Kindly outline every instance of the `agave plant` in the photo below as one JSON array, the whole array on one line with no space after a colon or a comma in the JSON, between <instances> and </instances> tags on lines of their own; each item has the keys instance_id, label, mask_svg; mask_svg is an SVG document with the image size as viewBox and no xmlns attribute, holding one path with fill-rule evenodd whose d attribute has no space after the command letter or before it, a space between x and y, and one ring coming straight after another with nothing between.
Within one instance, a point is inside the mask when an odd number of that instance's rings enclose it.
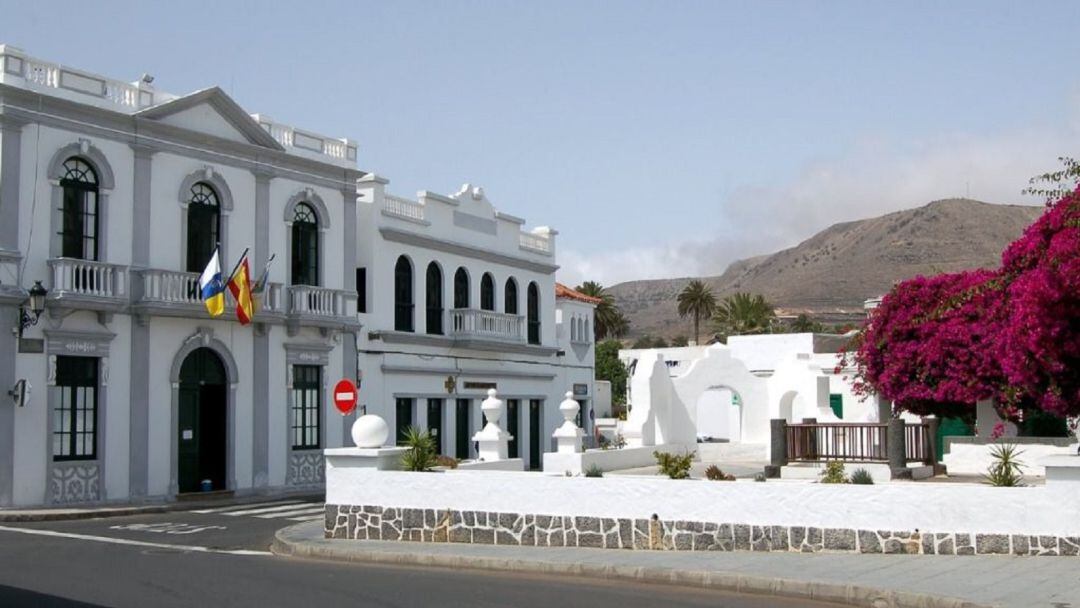
<instances>
[{"instance_id":1,"label":"agave plant","mask_svg":"<svg viewBox=\"0 0 1080 608\"><path fill-rule=\"evenodd\" d=\"M984 477L986 483L998 487L1013 487L1022 485L1022 471L1024 464L1017 457L1024 452L1018 449L1016 445L999 443L992 446L990 451L993 461L989 466Z\"/></svg>"},{"instance_id":2,"label":"agave plant","mask_svg":"<svg viewBox=\"0 0 1080 608\"><path fill-rule=\"evenodd\" d=\"M435 449L434 438L427 432L415 426L410 426L405 430L403 446L409 449L401 455L402 468L407 471L429 471L438 464Z\"/></svg>"}]
</instances>

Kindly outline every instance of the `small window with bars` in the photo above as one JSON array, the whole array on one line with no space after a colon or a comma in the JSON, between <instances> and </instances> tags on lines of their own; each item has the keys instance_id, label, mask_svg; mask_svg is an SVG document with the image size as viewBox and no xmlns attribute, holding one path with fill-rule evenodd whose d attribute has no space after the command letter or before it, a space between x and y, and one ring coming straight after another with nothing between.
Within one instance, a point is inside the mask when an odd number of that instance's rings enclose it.
<instances>
[{"instance_id":1,"label":"small window with bars","mask_svg":"<svg viewBox=\"0 0 1080 608\"><path fill-rule=\"evenodd\" d=\"M294 365L293 370L293 394L291 427L292 445L293 449L316 449L320 447L321 401L321 370L320 366L302 365Z\"/></svg>"},{"instance_id":2,"label":"small window with bars","mask_svg":"<svg viewBox=\"0 0 1080 608\"><path fill-rule=\"evenodd\" d=\"M97 430L98 358L58 356L56 360L56 389L58 393L53 414L53 460L91 460L96 458Z\"/></svg>"}]
</instances>

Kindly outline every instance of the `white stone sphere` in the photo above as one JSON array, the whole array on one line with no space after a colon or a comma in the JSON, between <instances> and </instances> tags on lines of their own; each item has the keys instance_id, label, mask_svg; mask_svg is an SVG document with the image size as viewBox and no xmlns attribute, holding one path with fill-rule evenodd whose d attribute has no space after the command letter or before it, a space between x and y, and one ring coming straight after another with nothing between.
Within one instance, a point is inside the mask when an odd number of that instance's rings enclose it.
<instances>
[{"instance_id":1,"label":"white stone sphere","mask_svg":"<svg viewBox=\"0 0 1080 608\"><path fill-rule=\"evenodd\" d=\"M360 448L374 448L383 447L389 435L389 428L385 420L378 415L370 414L366 414L356 419L351 428L351 436L356 446Z\"/></svg>"}]
</instances>

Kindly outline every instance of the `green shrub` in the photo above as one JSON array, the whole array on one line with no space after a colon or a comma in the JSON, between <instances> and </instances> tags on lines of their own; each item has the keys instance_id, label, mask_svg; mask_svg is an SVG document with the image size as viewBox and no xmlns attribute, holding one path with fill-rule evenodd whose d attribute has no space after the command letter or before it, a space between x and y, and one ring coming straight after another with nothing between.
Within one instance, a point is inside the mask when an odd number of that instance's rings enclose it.
<instances>
[{"instance_id":1,"label":"green shrub","mask_svg":"<svg viewBox=\"0 0 1080 608\"><path fill-rule=\"evenodd\" d=\"M725 474L717 465L713 464L706 468L705 475L708 480L719 481L735 481L735 475Z\"/></svg>"},{"instance_id":2,"label":"green shrub","mask_svg":"<svg viewBox=\"0 0 1080 608\"><path fill-rule=\"evenodd\" d=\"M656 459L660 469L658 474L666 475L672 479L686 479L690 477L689 473L691 465L695 452L691 452L681 455L664 452L654 451L653 455Z\"/></svg>"},{"instance_id":3,"label":"green shrub","mask_svg":"<svg viewBox=\"0 0 1080 608\"><path fill-rule=\"evenodd\" d=\"M850 483L858 485L873 485L874 481L872 476L865 468L858 468L850 475Z\"/></svg>"},{"instance_id":4,"label":"green shrub","mask_svg":"<svg viewBox=\"0 0 1080 608\"><path fill-rule=\"evenodd\" d=\"M755 473L754 480L756 482L765 482L767 481L767 477L764 472L760 472L756 474Z\"/></svg>"},{"instance_id":5,"label":"green shrub","mask_svg":"<svg viewBox=\"0 0 1080 608\"><path fill-rule=\"evenodd\" d=\"M990 450L993 461L989 466L987 472L984 476L986 483L998 487L1010 487L1021 486L1023 462L1016 458L1024 451L1018 450L1016 444L996 444Z\"/></svg>"},{"instance_id":6,"label":"green shrub","mask_svg":"<svg viewBox=\"0 0 1080 608\"><path fill-rule=\"evenodd\" d=\"M826 463L824 470L820 474L821 478L820 483L835 484L843 484L849 482L845 474L844 465L841 461L830 461Z\"/></svg>"},{"instance_id":7,"label":"green shrub","mask_svg":"<svg viewBox=\"0 0 1080 608\"><path fill-rule=\"evenodd\" d=\"M594 463L588 467L584 472L584 477L603 477L604 470Z\"/></svg>"},{"instance_id":8,"label":"green shrub","mask_svg":"<svg viewBox=\"0 0 1080 608\"><path fill-rule=\"evenodd\" d=\"M411 426L406 429L403 446L409 449L401 455L402 468L407 471L430 471L437 463L434 439L429 433L415 426Z\"/></svg>"}]
</instances>

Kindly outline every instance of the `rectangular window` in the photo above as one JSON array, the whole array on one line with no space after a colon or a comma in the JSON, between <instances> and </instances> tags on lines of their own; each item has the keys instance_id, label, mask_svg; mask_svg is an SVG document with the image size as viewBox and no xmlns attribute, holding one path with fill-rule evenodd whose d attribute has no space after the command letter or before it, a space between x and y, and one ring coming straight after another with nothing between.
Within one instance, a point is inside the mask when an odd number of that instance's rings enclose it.
<instances>
[{"instance_id":1,"label":"rectangular window","mask_svg":"<svg viewBox=\"0 0 1080 608\"><path fill-rule=\"evenodd\" d=\"M53 417L53 460L88 460L96 458L98 358L58 356L56 360L56 387L59 394Z\"/></svg>"},{"instance_id":2,"label":"rectangular window","mask_svg":"<svg viewBox=\"0 0 1080 608\"><path fill-rule=\"evenodd\" d=\"M366 277L366 268L356 268L355 274L357 297L357 309L359 313L367 313L367 308L366 304L367 300Z\"/></svg>"},{"instance_id":3,"label":"rectangular window","mask_svg":"<svg viewBox=\"0 0 1080 608\"><path fill-rule=\"evenodd\" d=\"M508 458L519 458L519 441L520 401L516 399L510 399L506 401L506 410L505 429L511 436L508 445Z\"/></svg>"},{"instance_id":4,"label":"rectangular window","mask_svg":"<svg viewBox=\"0 0 1080 608\"><path fill-rule=\"evenodd\" d=\"M291 425L292 449L316 449L320 447L321 403L321 367L308 365L293 365L293 395Z\"/></svg>"},{"instance_id":5,"label":"rectangular window","mask_svg":"<svg viewBox=\"0 0 1080 608\"><path fill-rule=\"evenodd\" d=\"M396 398L396 439L397 445L403 445L405 441L408 428L413 425L414 400L410 398Z\"/></svg>"},{"instance_id":6,"label":"rectangular window","mask_svg":"<svg viewBox=\"0 0 1080 608\"><path fill-rule=\"evenodd\" d=\"M443 399L431 398L427 400L427 413L428 431L434 441L437 454L443 454L443 425L442 421L443 417Z\"/></svg>"}]
</instances>

